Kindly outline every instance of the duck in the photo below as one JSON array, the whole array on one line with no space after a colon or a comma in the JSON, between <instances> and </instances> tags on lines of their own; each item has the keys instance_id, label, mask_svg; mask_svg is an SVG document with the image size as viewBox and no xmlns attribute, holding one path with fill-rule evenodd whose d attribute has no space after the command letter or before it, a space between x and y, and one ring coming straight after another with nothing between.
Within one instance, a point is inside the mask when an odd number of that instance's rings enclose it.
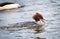
<instances>
[{"instance_id":1,"label":"duck","mask_svg":"<svg viewBox=\"0 0 60 39\"><path fill-rule=\"evenodd\" d=\"M0 11L4 10L15 9L23 6L15 3L7 2L3 2L5 3L0 3Z\"/></svg>"},{"instance_id":2,"label":"duck","mask_svg":"<svg viewBox=\"0 0 60 39\"><path fill-rule=\"evenodd\" d=\"M38 12L34 15L33 16L33 20L34 18L35 22L42 21L40 22L46 23L46 21L43 16L39 13Z\"/></svg>"},{"instance_id":3,"label":"duck","mask_svg":"<svg viewBox=\"0 0 60 39\"><path fill-rule=\"evenodd\" d=\"M33 15L32 18L33 19L36 21L29 21L16 23L13 25L11 26L18 27L23 27L34 26L41 26L43 24L39 24L36 22L41 21L44 23L45 23L45 19L43 17L40 13L37 13Z\"/></svg>"}]
</instances>

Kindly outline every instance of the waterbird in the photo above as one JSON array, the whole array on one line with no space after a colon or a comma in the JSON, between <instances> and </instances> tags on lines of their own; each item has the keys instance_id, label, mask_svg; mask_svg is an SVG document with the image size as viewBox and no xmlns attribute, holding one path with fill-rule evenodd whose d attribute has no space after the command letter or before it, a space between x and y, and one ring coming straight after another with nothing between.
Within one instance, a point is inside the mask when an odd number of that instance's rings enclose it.
<instances>
[{"instance_id":1,"label":"waterbird","mask_svg":"<svg viewBox=\"0 0 60 39\"><path fill-rule=\"evenodd\" d=\"M0 3L0 11L5 10L13 9L21 7L24 7L22 5L15 3L7 2L3 2L5 3Z\"/></svg>"},{"instance_id":2,"label":"waterbird","mask_svg":"<svg viewBox=\"0 0 60 39\"><path fill-rule=\"evenodd\" d=\"M45 23L45 19L43 17L40 13L37 13L33 15L32 18L36 21L30 21L17 23L13 26L19 26L23 27L24 25L24 27L29 26L34 26L43 25L41 24L36 23L39 21L43 21L41 22Z\"/></svg>"},{"instance_id":3,"label":"waterbird","mask_svg":"<svg viewBox=\"0 0 60 39\"><path fill-rule=\"evenodd\" d=\"M41 21L44 23L45 23L45 19L43 17L40 13L37 13L33 15L32 18L36 21L33 21L21 22L13 24L12 25L12 26L17 27L25 27L32 26L30 27L35 26L42 26L42 24L39 24L36 22ZM10 24L10 26L11 26L11 25Z\"/></svg>"}]
</instances>

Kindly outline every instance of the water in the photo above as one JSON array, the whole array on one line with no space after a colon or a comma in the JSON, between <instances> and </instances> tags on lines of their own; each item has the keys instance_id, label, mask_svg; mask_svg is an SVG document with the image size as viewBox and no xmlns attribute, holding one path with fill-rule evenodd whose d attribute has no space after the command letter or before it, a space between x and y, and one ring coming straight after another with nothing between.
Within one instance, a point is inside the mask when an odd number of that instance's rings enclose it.
<instances>
[{"instance_id":1,"label":"water","mask_svg":"<svg viewBox=\"0 0 60 39\"><path fill-rule=\"evenodd\" d=\"M9 0L9 1L8 0L0 0L0 2L6 2L7 1L7 2L14 2L14 3L18 3L22 5L25 5L25 7L22 8L19 8L19 9L14 9L14 10L6 10L6 11L2 11L0 12L0 26L3 26L2 28L0 27L0 39L28 39L29 38L29 39L60 39L60 17L59 16L60 16L60 0ZM19 23L19 22L35 21L32 19L32 17L36 12L40 12L44 17L46 19L47 23L45 25L40 25L40 26L23 27L23 28L20 28L20 27L11 27L11 26L9 26L11 24ZM6 26L4 27L4 26ZM8 26L8 27L7 27Z\"/></svg>"}]
</instances>

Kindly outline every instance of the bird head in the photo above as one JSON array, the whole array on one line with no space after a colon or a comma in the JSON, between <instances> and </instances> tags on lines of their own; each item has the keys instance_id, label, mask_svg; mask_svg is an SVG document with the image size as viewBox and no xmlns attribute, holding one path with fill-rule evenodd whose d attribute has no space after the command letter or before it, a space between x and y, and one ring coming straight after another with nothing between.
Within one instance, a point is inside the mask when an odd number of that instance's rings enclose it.
<instances>
[{"instance_id":1,"label":"bird head","mask_svg":"<svg viewBox=\"0 0 60 39\"><path fill-rule=\"evenodd\" d=\"M33 18L36 22L41 21L44 23L45 23L45 19L43 17L40 13L36 13L33 17Z\"/></svg>"}]
</instances>

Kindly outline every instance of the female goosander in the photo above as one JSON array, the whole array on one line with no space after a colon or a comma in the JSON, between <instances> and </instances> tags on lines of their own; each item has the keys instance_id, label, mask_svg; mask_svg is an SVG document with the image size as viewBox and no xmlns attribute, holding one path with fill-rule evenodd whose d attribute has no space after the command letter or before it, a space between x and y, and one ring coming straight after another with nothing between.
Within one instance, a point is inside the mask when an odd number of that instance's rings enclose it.
<instances>
[{"instance_id":1,"label":"female goosander","mask_svg":"<svg viewBox=\"0 0 60 39\"><path fill-rule=\"evenodd\" d=\"M37 13L34 15L33 14L33 18L35 21L36 22L32 21L22 22L14 24L13 26L15 27L19 26L17 27L25 27L30 26L34 26L43 25L41 24L37 24L38 21L43 21L41 22L45 23L45 20L41 14Z\"/></svg>"},{"instance_id":2,"label":"female goosander","mask_svg":"<svg viewBox=\"0 0 60 39\"><path fill-rule=\"evenodd\" d=\"M21 5L8 2L3 2L5 3L1 3L0 6L0 11L3 10L13 9L17 8L22 7Z\"/></svg>"}]
</instances>

